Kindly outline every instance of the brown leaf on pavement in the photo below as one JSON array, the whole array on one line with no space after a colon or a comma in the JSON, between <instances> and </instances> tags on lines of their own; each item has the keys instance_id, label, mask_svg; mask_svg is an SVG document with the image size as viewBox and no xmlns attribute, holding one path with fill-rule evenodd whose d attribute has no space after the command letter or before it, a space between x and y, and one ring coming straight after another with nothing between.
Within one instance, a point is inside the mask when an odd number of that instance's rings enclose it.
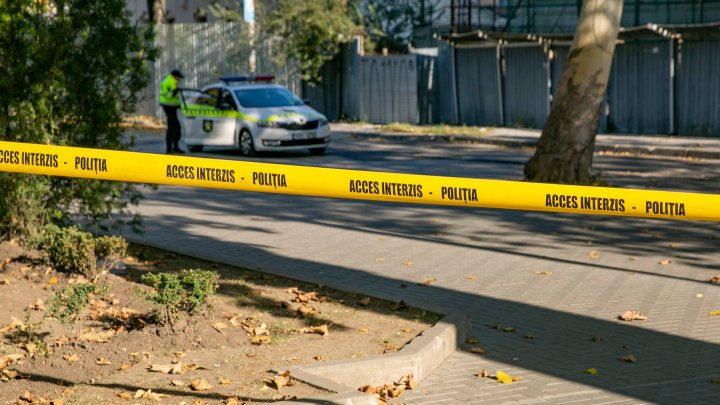
<instances>
[{"instance_id":1,"label":"brown leaf on pavement","mask_svg":"<svg viewBox=\"0 0 720 405\"><path fill-rule=\"evenodd\" d=\"M302 317L304 317L308 315L314 314L318 312L317 309L304 303L302 303L296 310L297 314L301 316Z\"/></svg>"},{"instance_id":2,"label":"brown leaf on pavement","mask_svg":"<svg viewBox=\"0 0 720 405\"><path fill-rule=\"evenodd\" d=\"M28 306L27 309L30 310L38 310L42 311L46 310L46 308L42 299L41 298L37 298L34 303Z\"/></svg>"},{"instance_id":3,"label":"brown leaf on pavement","mask_svg":"<svg viewBox=\"0 0 720 405\"><path fill-rule=\"evenodd\" d=\"M551 271L536 271L535 273L536 275L547 276L551 275L554 273Z\"/></svg>"},{"instance_id":4,"label":"brown leaf on pavement","mask_svg":"<svg viewBox=\"0 0 720 405\"><path fill-rule=\"evenodd\" d=\"M284 386L289 386L293 385L291 375L289 369L275 375L272 380L273 385L276 390L280 390Z\"/></svg>"},{"instance_id":5,"label":"brown leaf on pavement","mask_svg":"<svg viewBox=\"0 0 720 405\"><path fill-rule=\"evenodd\" d=\"M170 381L171 385L176 386L183 386L186 384L183 381L179 380L172 380Z\"/></svg>"},{"instance_id":6,"label":"brown leaf on pavement","mask_svg":"<svg viewBox=\"0 0 720 405\"><path fill-rule=\"evenodd\" d=\"M513 381L515 381L513 377L506 373L502 371L497 371L495 377L496 380L504 384L512 384Z\"/></svg>"},{"instance_id":7,"label":"brown leaf on pavement","mask_svg":"<svg viewBox=\"0 0 720 405\"><path fill-rule=\"evenodd\" d=\"M630 355L623 356L619 358L620 361L625 362L631 363L635 363L637 362L637 358L633 355L630 354Z\"/></svg>"},{"instance_id":8,"label":"brown leaf on pavement","mask_svg":"<svg viewBox=\"0 0 720 405\"><path fill-rule=\"evenodd\" d=\"M183 374L185 371L182 362L180 362L173 364L156 364L152 365L149 369L150 372L157 372L165 374Z\"/></svg>"},{"instance_id":9,"label":"brown leaf on pavement","mask_svg":"<svg viewBox=\"0 0 720 405\"><path fill-rule=\"evenodd\" d=\"M107 358L101 357L97 359L96 362L97 365L110 365L111 363Z\"/></svg>"},{"instance_id":10,"label":"brown leaf on pavement","mask_svg":"<svg viewBox=\"0 0 720 405\"><path fill-rule=\"evenodd\" d=\"M474 374L479 378L484 378L489 376L488 370L484 369L479 372L480 373Z\"/></svg>"},{"instance_id":11,"label":"brown leaf on pavement","mask_svg":"<svg viewBox=\"0 0 720 405\"><path fill-rule=\"evenodd\" d=\"M471 336L466 339L465 343L470 344L476 344L480 343L479 339L473 336Z\"/></svg>"},{"instance_id":12,"label":"brown leaf on pavement","mask_svg":"<svg viewBox=\"0 0 720 405\"><path fill-rule=\"evenodd\" d=\"M253 336L251 340L251 345L256 345L269 344L271 340L270 336L266 335L262 335L260 336Z\"/></svg>"},{"instance_id":13,"label":"brown leaf on pavement","mask_svg":"<svg viewBox=\"0 0 720 405\"><path fill-rule=\"evenodd\" d=\"M671 264L672 260L670 259L666 259L661 261L658 263L661 265L667 265Z\"/></svg>"},{"instance_id":14,"label":"brown leaf on pavement","mask_svg":"<svg viewBox=\"0 0 720 405\"><path fill-rule=\"evenodd\" d=\"M369 332L369 328L365 327L361 328L359 330L360 333L367 333Z\"/></svg>"},{"instance_id":15,"label":"brown leaf on pavement","mask_svg":"<svg viewBox=\"0 0 720 405\"><path fill-rule=\"evenodd\" d=\"M190 388L195 391L205 391L210 390L213 386L210 384L204 379L198 379L194 380L191 380L189 384Z\"/></svg>"},{"instance_id":16,"label":"brown leaf on pavement","mask_svg":"<svg viewBox=\"0 0 720 405\"><path fill-rule=\"evenodd\" d=\"M469 349L469 352L479 354L484 354L485 352L484 348L480 347L474 347Z\"/></svg>"},{"instance_id":17,"label":"brown leaf on pavement","mask_svg":"<svg viewBox=\"0 0 720 405\"><path fill-rule=\"evenodd\" d=\"M637 310L628 310L619 316L619 319L624 321L645 320L648 318Z\"/></svg>"},{"instance_id":18,"label":"brown leaf on pavement","mask_svg":"<svg viewBox=\"0 0 720 405\"><path fill-rule=\"evenodd\" d=\"M429 286L438 280L436 279L438 278L426 278L420 283L418 283L418 285Z\"/></svg>"},{"instance_id":19,"label":"brown leaf on pavement","mask_svg":"<svg viewBox=\"0 0 720 405\"><path fill-rule=\"evenodd\" d=\"M359 301L359 305L366 306L368 306L370 304L371 298L369 297L367 297Z\"/></svg>"},{"instance_id":20,"label":"brown leaf on pavement","mask_svg":"<svg viewBox=\"0 0 720 405\"><path fill-rule=\"evenodd\" d=\"M228 385L232 384L230 380L226 378L222 377L220 377L219 380L219 384L222 385Z\"/></svg>"},{"instance_id":21,"label":"brown leaf on pavement","mask_svg":"<svg viewBox=\"0 0 720 405\"><path fill-rule=\"evenodd\" d=\"M118 370L120 371L128 369L132 367L132 364L127 363L123 363L119 366Z\"/></svg>"},{"instance_id":22,"label":"brown leaf on pavement","mask_svg":"<svg viewBox=\"0 0 720 405\"><path fill-rule=\"evenodd\" d=\"M0 333L4 333L14 331L18 328L25 328L25 324L24 323L13 316L11 316L11 323L5 326L1 327L0 328Z\"/></svg>"},{"instance_id":23,"label":"brown leaf on pavement","mask_svg":"<svg viewBox=\"0 0 720 405\"><path fill-rule=\"evenodd\" d=\"M714 277L707 281L711 282L709 283L720 284L720 273L717 273L717 274L713 276Z\"/></svg>"},{"instance_id":24,"label":"brown leaf on pavement","mask_svg":"<svg viewBox=\"0 0 720 405\"><path fill-rule=\"evenodd\" d=\"M592 259L598 259L600 257L598 252L593 250L587 255Z\"/></svg>"},{"instance_id":25,"label":"brown leaf on pavement","mask_svg":"<svg viewBox=\"0 0 720 405\"><path fill-rule=\"evenodd\" d=\"M406 261L408 262L403 262L402 265L409 267L414 265L415 264L411 261Z\"/></svg>"},{"instance_id":26,"label":"brown leaf on pavement","mask_svg":"<svg viewBox=\"0 0 720 405\"><path fill-rule=\"evenodd\" d=\"M711 311L707 314L710 316L720 316L720 310L716 311Z\"/></svg>"},{"instance_id":27,"label":"brown leaf on pavement","mask_svg":"<svg viewBox=\"0 0 720 405\"><path fill-rule=\"evenodd\" d=\"M78 339L93 343L104 343L108 342L111 337L115 335L115 331L110 330L102 332L89 332L79 335Z\"/></svg>"}]
</instances>

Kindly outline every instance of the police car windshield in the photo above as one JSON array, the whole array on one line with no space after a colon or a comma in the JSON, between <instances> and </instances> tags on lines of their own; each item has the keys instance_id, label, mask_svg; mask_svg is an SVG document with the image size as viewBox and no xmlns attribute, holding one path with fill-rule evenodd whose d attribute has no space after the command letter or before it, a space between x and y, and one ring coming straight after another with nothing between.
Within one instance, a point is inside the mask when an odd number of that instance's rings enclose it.
<instances>
[{"instance_id":1,"label":"police car windshield","mask_svg":"<svg viewBox=\"0 0 720 405\"><path fill-rule=\"evenodd\" d=\"M246 108L259 108L276 107L299 106L304 104L300 99L287 89L281 88L247 88L235 90L235 93L241 105Z\"/></svg>"}]
</instances>

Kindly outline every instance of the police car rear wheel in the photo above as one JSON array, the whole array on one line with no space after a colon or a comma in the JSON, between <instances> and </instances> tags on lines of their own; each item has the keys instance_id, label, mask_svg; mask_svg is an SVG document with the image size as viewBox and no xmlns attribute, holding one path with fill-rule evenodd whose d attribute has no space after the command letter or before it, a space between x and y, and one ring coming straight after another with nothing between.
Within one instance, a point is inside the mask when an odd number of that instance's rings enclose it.
<instances>
[{"instance_id":1,"label":"police car rear wheel","mask_svg":"<svg viewBox=\"0 0 720 405\"><path fill-rule=\"evenodd\" d=\"M199 153L203 151L203 145L187 145L190 152Z\"/></svg>"},{"instance_id":2,"label":"police car rear wheel","mask_svg":"<svg viewBox=\"0 0 720 405\"><path fill-rule=\"evenodd\" d=\"M243 130L239 136L239 143L240 149L242 154L249 157L254 156L256 152L254 146L253 140L251 135L249 131Z\"/></svg>"},{"instance_id":3,"label":"police car rear wheel","mask_svg":"<svg viewBox=\"0 0 720 405\"><path fill-rule=\"evenodd\" d=\"M326 152L326 148L310 148L309 151L311 155L324 155Z\"/></svg>"}]
</instances>

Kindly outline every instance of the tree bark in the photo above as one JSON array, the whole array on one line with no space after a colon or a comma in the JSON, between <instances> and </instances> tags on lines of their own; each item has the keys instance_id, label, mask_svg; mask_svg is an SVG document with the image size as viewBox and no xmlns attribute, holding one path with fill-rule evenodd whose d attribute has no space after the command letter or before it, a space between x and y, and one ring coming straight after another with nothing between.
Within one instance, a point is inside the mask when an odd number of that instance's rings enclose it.
<instances>
[{"instance_id":1,"label":"tree bark","mask_svg":"<svg viewBox=\"0 0 720 405\"><path fill-rule=\"evenodd\" d=\"M592 166L594 143L599 124L599 116L604 103L604 98L618 34L622 12L623 0L585 0L582 7L572 45L564 67L557 93L534 154L526 164L524 171L526 180L538 182L573 184L589 184L593 182Z\"/></svg>"},{"instance_id":2,"label":"tree bark","mask_svg":"<svg viewBox=\"0 0 720 405\"><path fill-rule=\"evenodd\" d=\"M153 0L153 8L152 12L153 22L156 25L163 25L166 21L167 13L166 4L165 0Z\"/></svg>"}]
</instances>

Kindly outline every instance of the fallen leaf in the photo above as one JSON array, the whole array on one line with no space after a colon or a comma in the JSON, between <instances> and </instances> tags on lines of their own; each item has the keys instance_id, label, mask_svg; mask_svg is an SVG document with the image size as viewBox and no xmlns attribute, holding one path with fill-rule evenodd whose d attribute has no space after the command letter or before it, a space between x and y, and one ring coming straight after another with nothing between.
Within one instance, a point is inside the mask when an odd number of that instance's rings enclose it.
<instances>
[{"instance_id":1,"label":"fallen leaf","mask_svg":"<svg viewBox=\"0 0 720 405\"><path fill-rule=\"evenodd\" d=\"M376 391L374 387L369 385L365 385L367 386L363 386L358 389L360 391L369 394L374 394Z\"/></svg>"},{"instance_id":2,"label":"fallen leaf","mask_svg":"<svg viewBox=\"0 0 720 405\"><path fill-rule=\"evenodd\" d=\"M359 330L360 333L367 333L369 332L369 328L365 327L361 328Z\"/></svg>"},{"instance_id":3,"label":"fallen leaf","mask_svg":"<svg viewBox=\"0 0 720 405\"><path fill-rule=\"evenodd\" d=\"M302 333L315 334L319 334L323 336L327 336L329 333L328 325L319 325L321 326L317 326L302 328L298 330Z\"/></svg>"},{"instance_id":4,"label":"fallen leaf","mask_svg":"<svg viewBox=\"0 0 720 405\"><path fill-rule=\"evenodd\" d=\"M11 323L5 326L0 328L0 333L11 332L9 331L14 331L19 328L25 328L26 325L24 323L13 316L11 316Z\"/></svg>"},{"instance_id":5,"label":"fallen leaf","mask_svg":"<svg viewBox=\"0 0 720 405\"><path fill-rule=\"evenodd\" d=\"M548 276L553 274L553 272L551 271L536 271L535 274L537 275Z\"/></svg>"},{"instance_id":6,"label":"fallen leaf","mask_svg":"<svg viewBox=\"0 0 720 405\"><path fill-rule=\"evenodd\" d=\"M46 308L42 299L41 298L37 298L34 303L28 306L27 309L32 310L39 310L43 311L47 309Z\"/></svg>"},{"instance_id":7,"label":"fallen leaf","mask_svg":"<svg viewBox=\"0 0 720 405\"><path fill-rule=\"evenodd\" d=\"M366 306L368 306L370 304L371 298L369 297L367 297L359 301L359 305Z\"/></svg>"},{"instance_id":8,"label":"fallen leaf","mask_svg":"<svg viewBox=\"0 0 720 405\"><path fill-rule=\"evenodd\" d=\"M101 332L90 332L82 334L77 337L82 340L93 343L104 343L108 342L111 337L114 336L115 332L111 330Z\"/></svg>"},{"instance_id":9,"label":"fallen leaf","mask_svg":"<svg viewBox=\"0 0 720 405\"><path fill-rule=\"evenodd\" d=\"M527 333L523 335L524 338L529 339L535 339L536 337L536 336L532 334Z\"/></svg>"},{"instance_id":10,"label":"fallen leaf","mask_svg":"<svg viewBox=\"0 0 720 405\"><path fill-rule=\"evenodd\" d=\"M123 363L119 366L118 370L120 370L120 371L128 369L132 367L132 364L127 363Z\"/></svg>"},{"instance_id":11,"label":"fallen leaf","mask_svg":"<svg viewBox=\"0 0 720 405\"><path fill-rule=\"evenodd\" d=\"M637 358L633 355L630 354L619 358L620 361L631 363L635 363L637 362Z\"/></svg>"},{"instance_id":12,"label":"fallen leaf","mask_svg":"<svg viewBox=\"0 0 720 405\"><path fill-rule=\"evenodd\" d=\"M418 283L418 285L429 286L433 283L437 281L437 279L435 278L426 278L420 283Z\"/></svg>"},{"instance_id":13,"label":"fallen leaf","mask_svg":"<svg viewBox=\"0 0 720 405\"><path fill-rule=\"evenodd\" d=\"M598 259L600 257L598 252L596 251L592 251L587 255L592 259Z\"/></svg>"},{"instance_id":14,"label":"fallen leaf","mask_svg":"<svg viewBox=\"0 0 720 405\"><path fill-rule=\"evenodd\" d=\"M470 275L465 278L468 280L476 280L477 278L477 276L471 275Z\"/></svg>"},{"instance_id":15,"label":"fallen leaf","mask_svg":"<svg viewBox=\"0 0 720 405\"><path fill-rule=\"evenodd\" d=\"M484 348L480 347L474 347L469 349L470 352L480 354L484 354L485 352Z\"/></svg>"},{"instance_id":16,"label":"fallen leaf","mask_svg":"<svg viewBox=\"0 0 720 405\"><path fill-rule=\"evenodd\" d=\"M512 327L507 327L503 329L504 332L513 333L517 330L516 329Z\"/></svg>"},{"instance_id":17,"label":"fallen leaf","mask_svg":"<svg viewBox=\"0 0 720 405\"><path fill-rule=\"evenodd\" d=\"M18 373L14 370L6 369L3 369L0 373L1 377L2 375L2 380L6 381L17 378Z\"/></svg>"},{"instance_id":18,"label":"fallen leaf","mask_svg":"<svg viewBox=\"0 0 720 405\"><path fill-rule=\"evenodd\" d=\"M411 261L406 261L408 262L404 262L401 264L408 267L413 266L414 263Z\"/></svg>"},{"instance_id":19,"label":"fallen leaf","mask_svg":"<svg viewBox=\"0 0 720 405\"><path fill-rule=\"evenodd\" d=\"M674 249L682 247L680 243L670 243L669 246L670 248L674 248Z\"/></svg>"},{"instance_id":20,"label":"fallen leaf","mask_svg":"<svg viewBox=\"0 0 720 405\"><path fill-rule=\"evenodd\" d=\"M225 334L224 329L228 328L227 327L227 325L225 323L217 321L212 323L211 326L220 333L224 335Z\"/></svg>"},{"instance_id":21,"label":"fallen leaf","mask_svg":"<svg viewBox=\"0 0 720 405\"><path fill-rule=\"evenodd\" d=\"M720 273L717 273L717 274L713 276L714 277L707 281L711 282L709 283L720 284Z\"/></svg>"},{"instance_id":22,"label":"fallen leaf","mask_svg":"<svg viewBox=\"0 0 720 405\"><path fill-rule=\"evenodd\" d=\"M471 336L466 339L465 343L470 344L476 344L480 343L479 339L473 336Z\"/></svg>"},{"instance_id":23,"label":"fallen leaf","mask_svg":"<svg viewBox=\"0 0 720 405\"><path fill-rule=\"evenodd\" d=\"M397 303L393 306L393 310L395 310L406 309L410 307L403 301L405 300L401 300L401 301Z\"/></svg>"},{"instance_id":24,"label":"fallen leaf","mask_svg":"<svg viewBox=\"0 0 720 405\"><path fill-rule=\"evenodd\" d=\"M279 373L274 376L272 381L275 389L280 390L284 386L289 386L293 385L292 382L292 378L289 370L286 370L280 373Z\"/></svg>"},{"instance_id":25,"label":"fallen leaf","mask_svg":"<svg viewBox=\"0 0 720 405\"><path fill-rule=\"evenodd\" d=\"M313 357L314 360L319 361L323 361L325 360L325 356L319 355L317 355Z\"/></svg>"},{"instance_id":26,"label":"fallen leaf","mask_svg":"<svg viewBox=\"0 0 720 405\"><path fill-rule=\"evenodd\" d=\"M72 355L67 355L63 356L63 359L69 362L75 362L79 361L80 357L76 354L70 354Z\"/></svg>"},{"instance_id":27,"label":"fallen leaf","mask_svg":"<svg viewBox=\"0 0 720 405\"><path fill-rule=\"evenodd\" d=\"M197 379L189 382L189 385L192 390L197 391L206 391L211 389L212 385L208 383L205 379Z\"/></svg>"},{"instance_id":28,"label":"fallen leaf","mask_svg":"<svg viewBox=\"0 0 720 405\"><path fill-rule=\"evenodd\" d=\"M620 314L619 319L625 321L642 320L646 320L647 318L646 316L641 313L637 310L628 310L621 315Z\"/></svg>"},{"instance_id":29,"label":"fallen leaf","mask_svg":"<svg viewBox=\"0 0 720 405\"><path fill-rule=\"evenodd\" d=\"M720 377L716 377L711 380L711 383L716 384L720 384Z\"/></svg>"},{"instance_id":30,"label":"fallen leaf","mask_svg":"<svg viewBox=\"0 0 720 405\"><path fill-rule=\"evenodd\" d=\"M298 307L296 311L299 316L304 317L308 315L313 314L318 312L314 307L307 305L303 303Z\"/></svg>"},{"instance_id":31,"label":"fallen leaf","mask_svg":"<svg viewBox=\"0 0 720 405\"><path fill-rule=\"evenodd\" d=\"M489 374L487 370L485 368L478 373L477 372L476 377L480 378L484 378L489 376Z\"/></svg>"},{"instance_id":32,"label":"fallen leaf","mask_svg":"<svg viewBox=\"0 0 720 405\"><path fill-rule=\"evenodd\" d=\"M57 277L53 277L48 280L49 285L50 284L56 284L58 283L58 279Z\"/></svg>"},{"instance_id":33,"label":"fallen leaf","mask_svg":"<svg viewBox=\"0 0 720 405\"><path fill-rule=\"evenodd\" d=\"M258 345L267 344L271 342L271 340L270 336L266 335L261 335L263 336L253 336L251 340L251 344L254 345Z\"/></svg>"},{"instance_id":34,"label":"fallen leaf","mask_svg":"<svg viewBox=\"0 0 720 405\"><path fill-rule=\"evenodd\" d=\"M584 370L584 372L591 375L595 375L599 373L598 372L596 368L591 368Z\"/></svg>"},{"instance_id":35,"label":"fallen leaf","mask_svg":"<svg viewBox=\"0 0 720 405\"><path fill-rule=\"evenodd\" d=\"M667 265L671 264L672 260L670 259L666 259L661 261L658 263L661 265Z\"/></svg>"},{"instance_id":36,"label":"fallen leaf","mask_svg":"<svg viewBox=\"0 0 720 405\"><path fill-rule=\"evenodd\" d=\"M149 371L152 372L157 372L165 374L181 374L185 371L183 367L182 362L179 362L174 364L154 364L150 366Z\"/></svg>"},{"instance_id":37,"label":"fallen leaf","mask_svg":"<svg viewBox=\"0 0 720 405\"><path fill-rule=\"evenodd\" d=\"M601 337L593 336L590 340L593 342L598 343L603 341L603 338Z\"/></svg>"},{"instance_id":38,"label":"fallen leaf","mask_svg":"<svg viewBox=\"0 0 720 405\"><path fill-rule=\"evenodd\" d=\"M183 386L186 384L183 381L179 380L172 380L170 381L171 385L176 386Z\"/></svg>"},{"instance_id":39,"label":"fallen leaf","mask_svg":"<svg viewBox=\"0 0 720 405\"><path fill-rule=\"evenodd\" d=\"M109 360L103 357L101 357L97 359L96 362L97 365L110 365L111 363Z\"/></svg>"},{"instance_id":40,"label":"fallen leaf","mask_svg":"<svg viewBox=\"0 0 720 405\"><path fill-rule=\"evenodd\" d=\"M158 402L164 397L168 397L165 395L154 393L150 390L144 391L146 390L138 389L132 398L137 399L147 399L152 400Z\"/></svg>"},{"instance_id":41,"label":"fallen leaf","mask_svg":"<svg viewBox=\"0 0 720 405\"><path fill-rule=\"evenodd\" d=\"M510 384L513 382L513 378L508 374L504 372L500 371L497 371L495 377L496 380L504 384Z\"/></svg>"},{"instance_id":42,"label":"fallen leaf","mask_svg":"<svg viewBox=\"0 0 720 405\"><path fill-rule=\"evenodd\" d=\"M226 378L222 377L220 377L219 380L219 384L224 385L228 385L232 384L231 381Z\"/></svg>"},{"instance_id":43,"label":"fallen leaf","mask_svg":"<svg viewBox=\"0 0 720 405\"><path fill-rule=\"evenodd\" d=\"M124 391L122 391L116 393L116 396L122 399L128 399L126 400L133 399L133 397L134 397L132 393Z\"/></svg>"},{"instance_id":44,"label":"fallen leaf","mask_svg":"<svg viewBox=\"0 0 720 405\"><path fill-rule=\"evenodd\" d=\"M183 368L186 370L194 371L197 370L208 370L208 368L203 366L198 365L193 363L186 365Z\"/></svg>"},{"instance_id":45,"label":"fallen leaf","mask_svg":"<svg viewBox=\"0 0 720 405\"><path fill-rule=\"evenodd\" d=\"M710 316L720 316L720 310L716 311L712 311L707 314Z\"/></svg>"}]
</instances>

